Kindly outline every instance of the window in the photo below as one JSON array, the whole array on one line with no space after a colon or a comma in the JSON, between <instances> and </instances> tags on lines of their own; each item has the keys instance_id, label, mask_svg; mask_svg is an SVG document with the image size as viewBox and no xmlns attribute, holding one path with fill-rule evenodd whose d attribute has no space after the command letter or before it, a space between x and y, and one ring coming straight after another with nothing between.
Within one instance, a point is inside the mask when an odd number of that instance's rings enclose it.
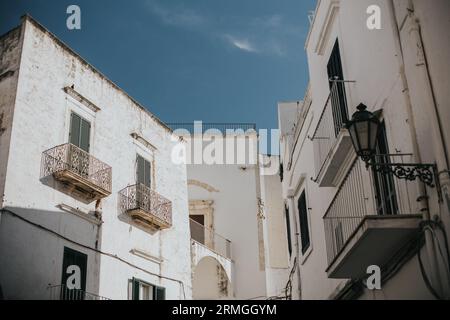
<instances>
[{"instance_id":1,"label":"window","mask_svg":"<svg viewBox=\"0 0 450 320\"><path fill-rule=\"evenodd\" d=\"M328 78L330 79L329 83L330 89L333 89L333 85L335 84L335 90L331 95L331 102L334 124L336 137L339 134L340 130L348 120L348 115L346 97L344 82L341 81L344 79L338 39L335 43L327 66ZM336 83L330 80L341 80Z\"/></svg>"},{"instance_id":2,"label":"window","mask_svg":"<svg viewBox=\"0 0 450 320\"><path fill-rule=\"evenodd\" d=\"M71 115L70 125L69 142L74 145L87 152L89 152L90 144L90 133L91 123L86 120L82 118L77 114L72 112Z\"/></svg>"},{"instance_id":3,"label":"window","mask_svg":"<svg viewBox=\"0 0 450 320\"><path fill-rule=\"evenodd\" d=\"M302 254L305 254L307 250L310 246L309 225L308 224L308 213L307 209L305 192L303 192L299 198L298 201L298 207L300 226L300 231L302 250Z\"/></svg>"},{"instance_id":4,"label":"window","mask_svg":"<svg viewBox=\"0 0 450 320\"><path fill-rule=\"evenodd\" d=\"M383 215L398 214L398 207L396 194L393 174L389 172L382 173L372 170L374 179L377 214ZM380 163L390 163L389 156L388 157L389 151L386 133L385 124L384 122L380 125L379 129L376 148L376 161Z\"/></svg>"},{"instance_id":5,"label":"window","mask_svg":"<svg viewBox=\"0 0 450 320\"><path fill-rule=\"evenodd\" d=\"M139 155L137 155L137 167L136 172L137 182L138 184L142 184L148 187L149 188L151 188L151 166L150 162Z\"/></svg>"},{"instance_id":6,"label":"window","mask_svg":"<svg viewBox=\"0 0 450 320\"><path fill-rule=\"evenodd\" d=\"M150 284L138 279L134 278L130 280L131 288L131 295L132 300L165 300L165 288L157 286Z\"/></svg>"},{"instance_id":7,"label":"window","mask_svg":"<svg viewBox=\"0 0 450 320\"><path fill-rule=\"evenodd\" d=\"M287 236L288 246L289 256L293 255L292 254L292 248L291 233L290 218L289 213L289 209L286 205L285 207L285 212L286 224Z\"/></svg>"}]
</instances>

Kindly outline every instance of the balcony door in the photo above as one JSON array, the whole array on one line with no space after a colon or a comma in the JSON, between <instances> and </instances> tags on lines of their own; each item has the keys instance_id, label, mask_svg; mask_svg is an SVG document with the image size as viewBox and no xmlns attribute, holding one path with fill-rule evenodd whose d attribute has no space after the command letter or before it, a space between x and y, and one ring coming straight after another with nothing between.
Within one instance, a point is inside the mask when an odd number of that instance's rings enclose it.
<instances>
[{"instance_id":1,"label":"balcony door","mask_svg":"<svg viewBox=\"0 0 450 320\"><path fill-rule=\"evenodd\" d=\"M372 172L373 176L375 192L376 207L378 215L390 215L398 213L398 206L393 173L388 172L384 173L376 172L374 169ZM375 161L379 163L390 163L389 155L389 151L384 121L380 126L378 134L376 150L377 157L376 155Z\"/></svg>"},{"instance_id":2,"label":"balcony door","mask_svg":"<svg viewBox=\"0 0 450 320\"><path fill-rule=\"evenodd\" d=\"M146 210L147 212L151 212L151 201L150 197L151 181L151 162L138 155L137 154L136 163L136 195L137 207Z\"/></svg>"},{"instance_id":3,"label":"balcony door","mask_svg":"<svg viewBox=\"0 0 450 320\"><path fill-rule=\"evenodd\" d=\"M197 214L194 214L190 215L190 226L191 238L196 241L204 245L205 245L206 232L205 225L205 216L203 215Z\"/></svg>"},{"instance_id":4,"label":"balcony door","mask_svg":"<svg viewBox=\"0 0 450 320\"><path fill-rule=\"evenodd\" d=\"M348 120L348 112L347 107L345 87L343 82L344 78L342 65L338 40L336 40L335 44L331 53L327 67L327 70L331 95L330 95L332 110L335 132L336 136L339 134L340 130ZM335 82L330 80L338 80Z\"/></svg>"},{"instance_id":5,"label":"balcony door","mask_svg":"<svg viewBox=\"0 0 450 320\"><path fill-rule=\"evenodd\" d=\"M91 126L90 122L84 119L75 113L71 113L70 127L69 138L69 142L77 148L70 147L68 156L69 162L69 166L70 170L74 171L80 175L86 178L89 176L89 158L90 138L90 134Z\"/></svg>"},{"instance_id":6,"label":"balcony door","mask_svg":"<svg viewBox=\"0 0 450 320\"><path fill-rule=\"evenodd\" d=\"M142 157L143 156L137 155L137 157L136 164L137 162L136 170L136 174L137 184L141 184L147 187L147 188L151 188L151 165L150 161L147 160Z\"/></svg>"}]
</instances>

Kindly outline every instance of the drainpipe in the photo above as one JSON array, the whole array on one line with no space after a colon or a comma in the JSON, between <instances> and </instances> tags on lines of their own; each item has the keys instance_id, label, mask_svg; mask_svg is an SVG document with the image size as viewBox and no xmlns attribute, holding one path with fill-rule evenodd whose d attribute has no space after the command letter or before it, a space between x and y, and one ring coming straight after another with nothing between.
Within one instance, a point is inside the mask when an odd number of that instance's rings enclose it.
<instances>
[{"instance_id":1,"label":"drainpipe","mask_svg":"<svg viewBox=\"0 0 450 320\"><path fill-rule=\"evenodd\" d=\"M412 143L413 153L415 157L415 161L419 163L421 162L421 156L418 143L415 123L411 100L409 93L408 81L405 72L405 66L403 56L403 51L400 39L400 31L395 12L394 0L389 1L390 10L389 10L394 41L394 45L399 66L399 72L401 77L403 89L402 91L408 115L410 132L412 139ZM443 292L437 255L435 244L433 240L433 236L430 230L426 229L425 233L426 249L431 271L431 281L439 293ZM429 209L428 197L426 188L422 183L418 183L418 190L420 195L418 199L420 210L422 212L423 220L428 221L431 219ZM432 116L432 120L437 124L439 123L435 112L437 110L429 110L429 114ZM444 167L446 162L439 157L437 157L439 166ZM436 128L433 128L433 135L438 139L434 141L439 141L442 136L439 134L436 135ZM438 150L442 152L441 155L445 155L443 145L438 143ZM410 0L409 7L413 7L412 1ZM403 21L402 28L404 23Z\"/></svg>"},{"instance_id":2,"label":"drainpipe","mask_svg":"<svg viewBox=\"0 0 450 320\"><path fill-rule=\"evenodd\" d=\"M298 229L298 221L296 213L295 215L294 213L295 236L295 244L297 260L297 268L298 286L299 298L301 301L302 294L301 283L300 262L300 252L301 250L298 237L299 237L300 233ZM287 197L288 197L289 203L289 208L295 208L295 204L293 190L289 190Z\"/></svg>"}]
</instances>

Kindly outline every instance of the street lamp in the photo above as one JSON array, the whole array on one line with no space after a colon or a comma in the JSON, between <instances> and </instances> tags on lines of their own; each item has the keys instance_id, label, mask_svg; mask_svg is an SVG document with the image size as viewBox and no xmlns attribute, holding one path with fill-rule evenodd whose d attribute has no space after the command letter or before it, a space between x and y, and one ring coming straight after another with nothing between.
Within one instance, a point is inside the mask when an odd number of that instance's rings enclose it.
<instances>
[{"instance_id":1,"label":"street lamp","mask_svg":"<svg viewBox=\"0 0 450 320\"><path fill-rule=\"evenodd\" d=\"M390 163L389 161L381 162L376 162L376 156L380 156L386 160L391 155L377 155L376 150L377 140L380 122L377 116L371 112L367 110L367 106L361 103L357 106L357 111L352 115L352 119L346 123L346 128L348 129L356 154L365 162L368 167L372 167L376 171L385 174L392 174L400 179L405 179L411 181L418 179L430 187L437 187L439 197L441 197L441 191L438 177L436 164L408 163Z\"/></svg>"},{"instance_id":2,"label":"street lamp","mask_svg":"<svg viewBox=\"0 0 450 320\"><path fill-rule=\"evenodd\" d=\"M346 126L350 134L351 139L357 155L363 159L366 163L375 156L376 144L380 122L377 116L366 110L368 107L361 103L357 106L357 110L353 115L351 120L347 122Z\"/></svg>"}]
</instances>

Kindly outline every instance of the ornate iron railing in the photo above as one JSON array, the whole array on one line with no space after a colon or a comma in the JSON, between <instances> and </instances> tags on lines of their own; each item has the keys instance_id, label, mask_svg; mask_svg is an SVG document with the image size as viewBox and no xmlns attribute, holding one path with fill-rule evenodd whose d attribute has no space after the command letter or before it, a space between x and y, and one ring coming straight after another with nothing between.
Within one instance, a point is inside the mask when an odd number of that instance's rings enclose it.
<instances>
[{"instance_id":1,"label":"ornate iron railing","mask_svg":"<svg viewBox=\"0 0 450 320\"><path fill-rule=\"evenodd\" d=\"M74 289L70 289L66 287L68 286L62 285L56 285L54 286L50 286L46 289L49 291L49 300L111 300L111 299L94 294L86 292L82 290Z\"/></svg>"},{"instance_id":2,"label":"ornate iron railing","mask_svg":"<svg viewBox=\"0 0 450 320\"><path fill-rule=\"evenodd\" d=\"M205 246L213 251L218 254L226 258L231 259L231 241L216 233L212 230L197 222L191 219L190 220L190 227L191 239Z\"/></svg>"},{"instance_id":3,"label":"ornate iron railing","mask_svg":"<svg viewBox=\"0 0 450 320\"><path fill-rule=\"evenodd\" d=\"M347 93L349 90L348 86L356 81L338 80L332 80L331 83L330 93L320 116L317 126L311 140L313 141L316 173L316 177L319 177L320 173L322 172L325 161L333 147L341 130L345 125L348 119L348 110Z\"/></svg>"},{"instance_id":4,"label":"ornate iron railing","mask_svg":"<svg viewBox=\"0 0 450 320\"><path fill-rule=\"evenodd\" d=\"M331 265L334 260L342 250L366 217L376 215L389 215L412 214L418 209L414 207L416 196L416 186L412 183L405 180L399 179L393 174L383 173L383 177L371 168L367 168L361 159L355 159L324 216L324 221L328 264ZM401 159L410 155L403 155Z\"/></svg>"},{"instance_id":5,"label":"ornate iron railing","mask_svg":"<svg viewBox=\"0 0 450 320\"><path fill-rule=\"evenodd\" d=\"M135 184L125 188L119 192L119 204L121 212L124 213L134 210L141 210L148 214L150 218L155 218L168 226L172 226L172 202L148 187L142 184Z\"/></svg>"},{"instance_id":6,"label":"ornate iron railing","mask_svg":"<svg viewBox=\"0 0 450 320\"><path fill-rule=\"evenodd\" d=\"M50 149L44 152L42 160L41 177L45 177L67 170L103 189L111 193L112 179L112 168L103 162L97 159L85 151L72 144L68 143Z\"/></svg>"}]
</instances>

